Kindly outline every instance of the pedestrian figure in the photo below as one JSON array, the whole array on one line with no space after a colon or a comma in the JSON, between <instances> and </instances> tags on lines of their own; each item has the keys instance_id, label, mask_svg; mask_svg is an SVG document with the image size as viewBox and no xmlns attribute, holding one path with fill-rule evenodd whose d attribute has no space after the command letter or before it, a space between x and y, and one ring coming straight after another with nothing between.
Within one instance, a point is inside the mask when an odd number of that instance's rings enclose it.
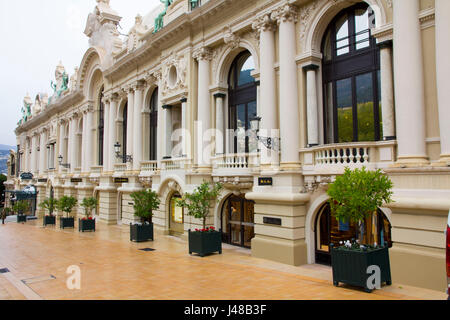
<instances>
[{"instance_id":1,"label":"pedestrian figure","mask_svg":"<svg viewBox=\"0 0 450 320\"><path fill-rule=\"evenodd\" d=\"M6 214L6 208L1 208L0 211L1 209L1 213L0 213L2 221L2 224L5 224Z\"/></svg>"}]
</instances>

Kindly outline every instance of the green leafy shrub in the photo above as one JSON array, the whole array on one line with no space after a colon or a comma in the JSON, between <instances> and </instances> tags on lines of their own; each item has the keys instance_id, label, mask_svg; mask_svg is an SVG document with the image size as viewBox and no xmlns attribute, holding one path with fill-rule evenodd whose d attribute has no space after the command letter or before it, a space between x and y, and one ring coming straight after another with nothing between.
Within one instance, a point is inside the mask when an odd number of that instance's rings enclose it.
<instances>
[{"instance_id":1,"label":"green leafy shrub","mask_svg":"<svg viewBox=\"0 0 450 320\"><path fill-rule=\"evenodd\" d=\"M66 213L67 215L67 217L69 217L72 210L76 205L77 204L77 200L74 197L70 196L64 196L58 200L56 206L58 210Z\"/></svg>"},{"instance_id":2,"label":"green leafy shrub","mask_svg":"<svg viewBox=\"0 0 450 320\"><path fill-rule=\"evenodd\" d=\"M158 195L155 191L149 190L142 190L134 192L130 195L134 202L133 209L134 207L134 214L141 219L141 223L145 223L147 220L150 224L152 222L153 210L159 209L160 201Z\"/></svg>"},{"instance_id":3,"label":"green leafy shrub","mask_svg":"<svg viewBox=\"0 0 450 320\"><path fill-rule=\"evenodd\" d=\"M331 197L329 201L332 215L339 221L344 223L353 222L358 224L373 214L376 210L384 205L392 202L392 193L393 183L389 178L379 170L373 171L369 171L364 167L361 169L350 170L347 166L343 175L337 177L335 181L330 185L327 194Z\"/></svg>"},{"instance_id":4,"label":"green leafy shrub","mask_svg":"<svg viewBox=\"0 0 450 320\"><path fill-rule=\"evenodd\" d=\"M198 219L202 219L203 225L203 229L206 229L206 220L210 212L210 208L214 205L214 202L219 194L223 187L220 183L212 184L207 182L203 182L199 187L195 189L193 193L185 193L181 200L176 200L176 205L187 209L187 215L192 216Z\"/></svg>"},{"instance_id":5,"label":"green leafy shrub","mask_svg":"<svg viewBox=\"0 0 450 320\"><path fill-rule=\"evenodd\" d=\"M57 200L56 200L53 198L47 198L39 204L39 208L40 207L43 209L48 211L50 216L53 216L53 213L56 208Z\"/></svg>"},{"instance_id":6,"label":"green leafy shrub","mask_svg":"<svg viewBox=\"0 0 450 320\"><path fill-rule=\"evenodd\" d=\"M89 197L83 199L81 204L79 205L84 208L85 212L85 216L89 219L91 216L92 212L96 207L98 203L98 200L94 197Z\"/></svg>"},{"instance_id":7,"label":"green leafy shrub","mask_svg":"<svg viewBox=\"0 0 450 320\"><path fill-rule=\"evenodd\" d=\"M12 208L14 212L18 215L23 215L29 208L29 204L27 201L21 200L22 201L17 201L13 206Z\"/></svg>"}]
</instances>

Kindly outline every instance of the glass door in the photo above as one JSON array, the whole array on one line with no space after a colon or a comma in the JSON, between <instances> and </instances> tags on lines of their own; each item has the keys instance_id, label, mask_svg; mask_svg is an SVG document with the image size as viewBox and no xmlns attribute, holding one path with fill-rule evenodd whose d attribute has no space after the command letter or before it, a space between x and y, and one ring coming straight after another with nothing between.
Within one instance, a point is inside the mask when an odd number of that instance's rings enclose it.
<instances>
[{"instance_id":1,"label":"glass door","mask_svg":"<svg viewBox=\"0 0 450 320\"><path fill-rule=\"evenodd\" d=\"M184 212L183 208L176 206L176 200L180 200L181 196L177 194L171 198L170 205L170 218L169 233L172 235L179 235L184 233Z\"/></svg>"},{"instance_id":2,"label":"glass door","mask_svg":"<svg viewBox=\"0 0 450 320\"><path fill-rule=\"evenodd\" d=\"M248 201L242 196L231 196L226 202L224 206L223 213L222 230L224 234L224 242L237 246L249 248L251 247L251 241L255 235L254 230L254 205L253 201Z\"/></svg>"}]
</instances>

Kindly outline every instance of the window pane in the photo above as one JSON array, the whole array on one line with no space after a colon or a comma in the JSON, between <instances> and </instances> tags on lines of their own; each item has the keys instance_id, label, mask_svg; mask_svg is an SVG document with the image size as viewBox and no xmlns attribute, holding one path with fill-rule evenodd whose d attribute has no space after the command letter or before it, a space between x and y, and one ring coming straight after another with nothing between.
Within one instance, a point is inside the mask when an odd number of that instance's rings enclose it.
<instances>
[{"instance_id":1,"label":"window pane","mask_svg":"<svg viewBox=\"0 0 450 320\"><path fill-rule=\"evenodd\" d=\"M327 62L328 61L332 59L332 55L331 36L331 31L330 29L327 33L324 44L323 53L324 58Z\"/></svg>"},{"instance_id":2,"label":"window pane","mask_svg":"<svg viewBox=\"0 0 450 320\"><path fill-rule=\"evenodd\" d=\"M349 27L347 15L344 15L338 22L336 26L336 44L337 56L343 55L344 54L349 53L349 38L348 40L349 34Z\"/></svg>"},{"instance_id":3,"label":"window pane","mask_svg":"<svg viewBox=\"0 0 450 320\"><path fill-rule=\"evenodd\" d=\"M236 130L235 132L237 139L236 153L245 153L245 145L246 125L245 108L245 104L241 104L236 107L237 114L236 123Z\"/></svg>"},{"instance_id":4,"label":"window pane","mask_svg":"<svg viewBox=\"0 0 450 320\"><path fill-rule=\"evenodd\" d=\"M243 64L240 70L238 82L238 86L242 86L242 85L254 82L254 78L251 75L251 73L255 68L254 60L252 56L250 56L245 59Z\"/></svg>"},{"instance_id":5,"label":"window pane","mask_svg":"<svg viewBox=\"0 0 450 320\"><path fill-rule=\"evenodd\" d=\"M364 10L365 9L359 9L355 11L355 20L356 48L357 50L368 47L370 46L369 39L369 18L368 9Z\"/></svg>"},{"instance_id":6,"label":"window pane","mask_svg":"<svg viewBox=\"0 0 450 320\"><path fill-rule=\"evenodd\" d=\"M338 142L340 143L353 141L353 125L352 102L352 83L351 78L342 80L336 82L337 101L338 135Z\"/></svg>"},{"instance_id":7,"label":"window pane","mask_svg":"<svg viewBox=\"0 0 450 320\"><path fill-rule=\"evenodd\" d=\"M361 75L356 77L356 89L357 103L358 125L358 141L375 141L374 111L374 98L372 72L367 74Z\"/></svg>"},{"instance_id":8,"label":"window pane","mask_svg":"<svg viewBox=\"0 0 450 320\"><path fill-rule=\"evenodd\" d=\"M251 128L250 124L250 120L256 117L257 115L257 105L256 101L251 101L253 102L248 103L247 108L248 106L248 117L247 128L249 129ZM249 130L249 135L248 133L249 138L248 141L249 139L248 145L249 153L252 153L257 152L258 144L255 133Z\"/></svg>"}]
</instances>

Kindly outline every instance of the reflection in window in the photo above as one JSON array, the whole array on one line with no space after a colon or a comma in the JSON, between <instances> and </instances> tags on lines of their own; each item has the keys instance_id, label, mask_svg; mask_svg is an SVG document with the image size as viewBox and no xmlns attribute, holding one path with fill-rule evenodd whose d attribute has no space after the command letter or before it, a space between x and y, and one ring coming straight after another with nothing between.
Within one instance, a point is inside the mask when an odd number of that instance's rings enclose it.
<instances>
[{"instance_id":1,"label":"reflection in window","mask_svg":"<svg viewBox=\"0 0 450 320\"><path fill-rule=\"evenodd\" d=\"M353 129L352 90L352 86L351 79L346 79L337 81L336 85L337 97L338 129L338 134L340 143L353 141Z\"/></svg>"},{"instance_id":2,"label":"reflection in window","mask_svg":"<svg viewBox=\"0 0 450 320\"><path fill-rule=\"evenodd\" d=\"M356 86L357 104L358 126L358 137L360 141L375 141L374 111L373 90L373 85L372 72L367 74L361 75L356 77Z\"/></svg>"},{"instance_id":3,"label":"reflection in window","mask_svg":"<svg viewBox=\"0 0 450 320\"><path fill-rule=\"evenodd\" d=\"M348 19L346 15L344 15L338 22L336 26L336 44L337 54L338 56L349 52L349 26Z\"/></svg>"}]
</instances>

